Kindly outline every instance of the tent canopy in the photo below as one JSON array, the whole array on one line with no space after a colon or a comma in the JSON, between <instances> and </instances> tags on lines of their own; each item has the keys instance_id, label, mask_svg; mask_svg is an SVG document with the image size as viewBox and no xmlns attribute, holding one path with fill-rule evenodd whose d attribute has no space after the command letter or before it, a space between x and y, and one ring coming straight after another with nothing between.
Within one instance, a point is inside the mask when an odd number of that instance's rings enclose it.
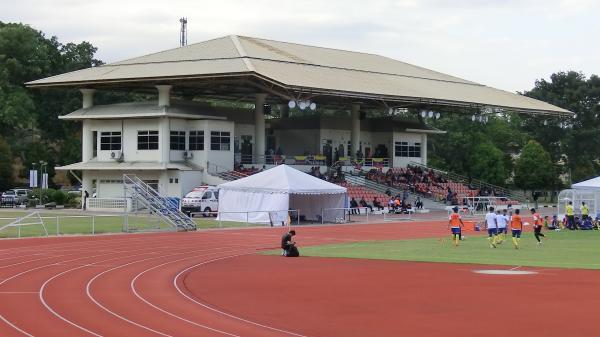
<instances>
[{"instance_id":1,"label":"tent canopy","mask_svg":"<svg viewBox=\"0 0 600 337\"><path fill-rule=\"evenodd\" d=\"M584 181L571 185L573 189L596 189L600 190L600 176L595 178L594 178Z\"/></svg>"},{"instance_id":2,"label":"tent canopy","mask_svg":"<svg viewBox=\"0 0 600 337\"><path fill-rule=\"evenodd\" d=\"M347 189L322 180L285 165L280 165L273 168L245 178L219 185L219 220L240 222L281 224L288 223L288 210L294 210L299 213L289 215L311 220L324 220L329 221L343 215L343 208L346 202Z\"/></svg>"},{"instance_id":3,"label":"tent canopy","mask_svg":"<svg viewBox=\"0 0 600 337\"><path fill-rule=\"evenodd\" d=\"M328 182L305 173L286 165L280 165L268 170L241 179L218 185L220 189L229 190L271 193L304 194L343 194L347 192L346 188Z\"/></svg>"}]
</instances>

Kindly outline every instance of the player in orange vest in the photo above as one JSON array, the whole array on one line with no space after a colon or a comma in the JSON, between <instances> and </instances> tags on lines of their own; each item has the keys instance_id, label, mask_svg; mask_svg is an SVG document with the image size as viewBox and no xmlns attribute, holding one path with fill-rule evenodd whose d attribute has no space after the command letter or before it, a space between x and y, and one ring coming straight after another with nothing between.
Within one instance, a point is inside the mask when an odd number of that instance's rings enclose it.
<instances>
[{"instance_id":1,"label":"player in orange vest","mask_svg":"<svg viewBox=\"0 0 600 337\"><path fill-rule=\"evenodd\" d=\"M521 235L523 228L523 224L522 219L520 215L520 210L516 209L514 214L512 215L511 220L511 226L512 240L516 249L519 249L519 243Z\"/></svg>"},{"instance_id":2,"label":"player in orange vest","mask_svg":"<svg viewBox=\"0 0 600 337\"><path fill-rule=\"evenodd\" d=\"M464 227L464 224L459 213L458 214L459 210L458 207L454 207L453 212L449 217L448 227L451 229L451 232L454 244L457 246L459 245L459 241L461 236L461 227Z\"/></svg>"},{"instance_id":3,"label":"player in orange vest","mask_svg":"<svg viewBox=\"0 0 600 337\"><path fill-rule=\"evenodd\" d=\"M537 241L538 245L541 245L542 243L540 239L540 236L545 238L545 235L541 233L541 232L543 225L543 221L541 217L536 211L533 207L531 210L530 210L533 216L534 224L534 234Z\"/></svg>"}]
</instances>

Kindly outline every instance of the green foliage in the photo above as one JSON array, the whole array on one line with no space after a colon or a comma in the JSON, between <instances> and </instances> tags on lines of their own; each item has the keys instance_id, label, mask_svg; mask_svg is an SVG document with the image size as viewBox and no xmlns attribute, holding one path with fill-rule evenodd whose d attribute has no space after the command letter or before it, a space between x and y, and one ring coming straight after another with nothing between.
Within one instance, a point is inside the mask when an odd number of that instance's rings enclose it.
<instances>
[{"instance_id":1,"label":"green foliage","mask_svg":"<svg viewBox=\"0 0 600 337\"><path fill-rule=\"evenodd\" d=\"M473 177L499 186L504 186L508 177L508 173L505 168L503 152L495 146L491 141L486 141L476 145L473 150L469 155L469 161Z\"/></svg>"},{"instance_id":2,"label":"green foliage","mask_svg":"<svg viewBox=\"0 0 600 337\"><path fill-rule=\"evenodd\" d=\"M514 182L516 186L524 190L530 190L542 188L550 189L556 186L557 180L553 164L547 151L536 141L530 140L522 150L520 155L515 164Z\"/></svg>"},{"instance_id":3,"label":"green foliage","mask_svg":"<svg viewBox=\"0 0 600 337\"><path fill-rule=\"evenodd\" d=\"M578 114L576 119L567 118L550 120L547 126L543 125L543 118L529 118L525 120L524 128L528 130L534 139L538 140L549 153L554 162L563 161L567 166L563 168L562 173L571 172L574 182L598 175L600 171L598 163L600 159L600 102L600 78L593 74L589 79L581 73L571 71L552 74L549 81L543 80L537 81L534 88L524 95L548 102ZM572 124L572 128L563 129L559 127L559 122L565 122Z\"/></svg>"},{"instance_id":4,"label":"green foliage","mask_svg":"<svg viewBox=\"0 0 600 337\"><path fill-rule=\"evenodd\" d=\"M14 178L13 161L11 152L10 147L4 138L0 137L0 191L4 191L13 187Z\"/></svg>"},{"instance_id":5,"label":"green foliage","mask_svg":"<svg viewBox=\"0 0 600 337\"><path fill-rule=\"evenodd\" d=\"M61 190L57 190L52 193L52 202L54 202L58 205L65 205L68 199L68 194L65 192Z\"/></svg>"}]
</instances>

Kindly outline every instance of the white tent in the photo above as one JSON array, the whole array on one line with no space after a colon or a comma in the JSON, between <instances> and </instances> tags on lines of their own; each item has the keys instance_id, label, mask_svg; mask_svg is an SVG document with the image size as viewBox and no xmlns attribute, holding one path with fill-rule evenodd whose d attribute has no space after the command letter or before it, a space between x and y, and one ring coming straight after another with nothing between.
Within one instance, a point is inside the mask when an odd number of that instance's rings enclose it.
<instances>
[{"instance_id":1,"label":"white tent","mask_svg":"<svg viewBox=\"0 0 600 337\"><path fill-rule=\"evenodd\" d=\"M596 177L588 180L577 183L572 185L572 189L586 189L591 190L589 189L599 190L600 192L600 177Z\"/></svg>"},{"instance_id":2,"label":"white tent","mask_svg":"<svg viewBox=\"0 0 600 337\"><path fill-rule=\"evenodd\" d=\"M332 220L337 216L335 211L322 211L325 209L344 208L347 196L347 189L320 179L285 165L280 165L248 177L219 185L219 220L241 222L278 224L287 223L289 209L298 210L300 215L309 220L316 220L323 214L326 221ZM338 215L343 217L343 211L337 211Z\"/></svg>"}]
</instances>

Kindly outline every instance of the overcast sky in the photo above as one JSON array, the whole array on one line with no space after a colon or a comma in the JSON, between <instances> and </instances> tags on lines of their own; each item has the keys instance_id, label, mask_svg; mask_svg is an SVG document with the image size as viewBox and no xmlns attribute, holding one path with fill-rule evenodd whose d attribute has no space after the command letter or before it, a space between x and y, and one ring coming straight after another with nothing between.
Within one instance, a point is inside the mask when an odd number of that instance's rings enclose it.
<instances>
[{"instance_id":1,"label":"overcast sky","mask_svg":"<svg viewBox=\"0 0 600 337\"><path fill-rule=\"evenodd\" d=\"M326 1L304 0L222 0L218 1L186 0L153 1L145 0L99 0L95 1L73 0L0 0L0 21L26 23L50 36L56 35L62 43L88 41L99 48L97 57L107 63L179 46L179 17L188 17L188 42L192 43L231 34L243 35L379 54L509 91L531 90L536 79L547 78L554 72L565 70L581 71L587 75L600 73L600 0L369 0L365 1L333 0Z\"/></svg>"}]
</instances>

